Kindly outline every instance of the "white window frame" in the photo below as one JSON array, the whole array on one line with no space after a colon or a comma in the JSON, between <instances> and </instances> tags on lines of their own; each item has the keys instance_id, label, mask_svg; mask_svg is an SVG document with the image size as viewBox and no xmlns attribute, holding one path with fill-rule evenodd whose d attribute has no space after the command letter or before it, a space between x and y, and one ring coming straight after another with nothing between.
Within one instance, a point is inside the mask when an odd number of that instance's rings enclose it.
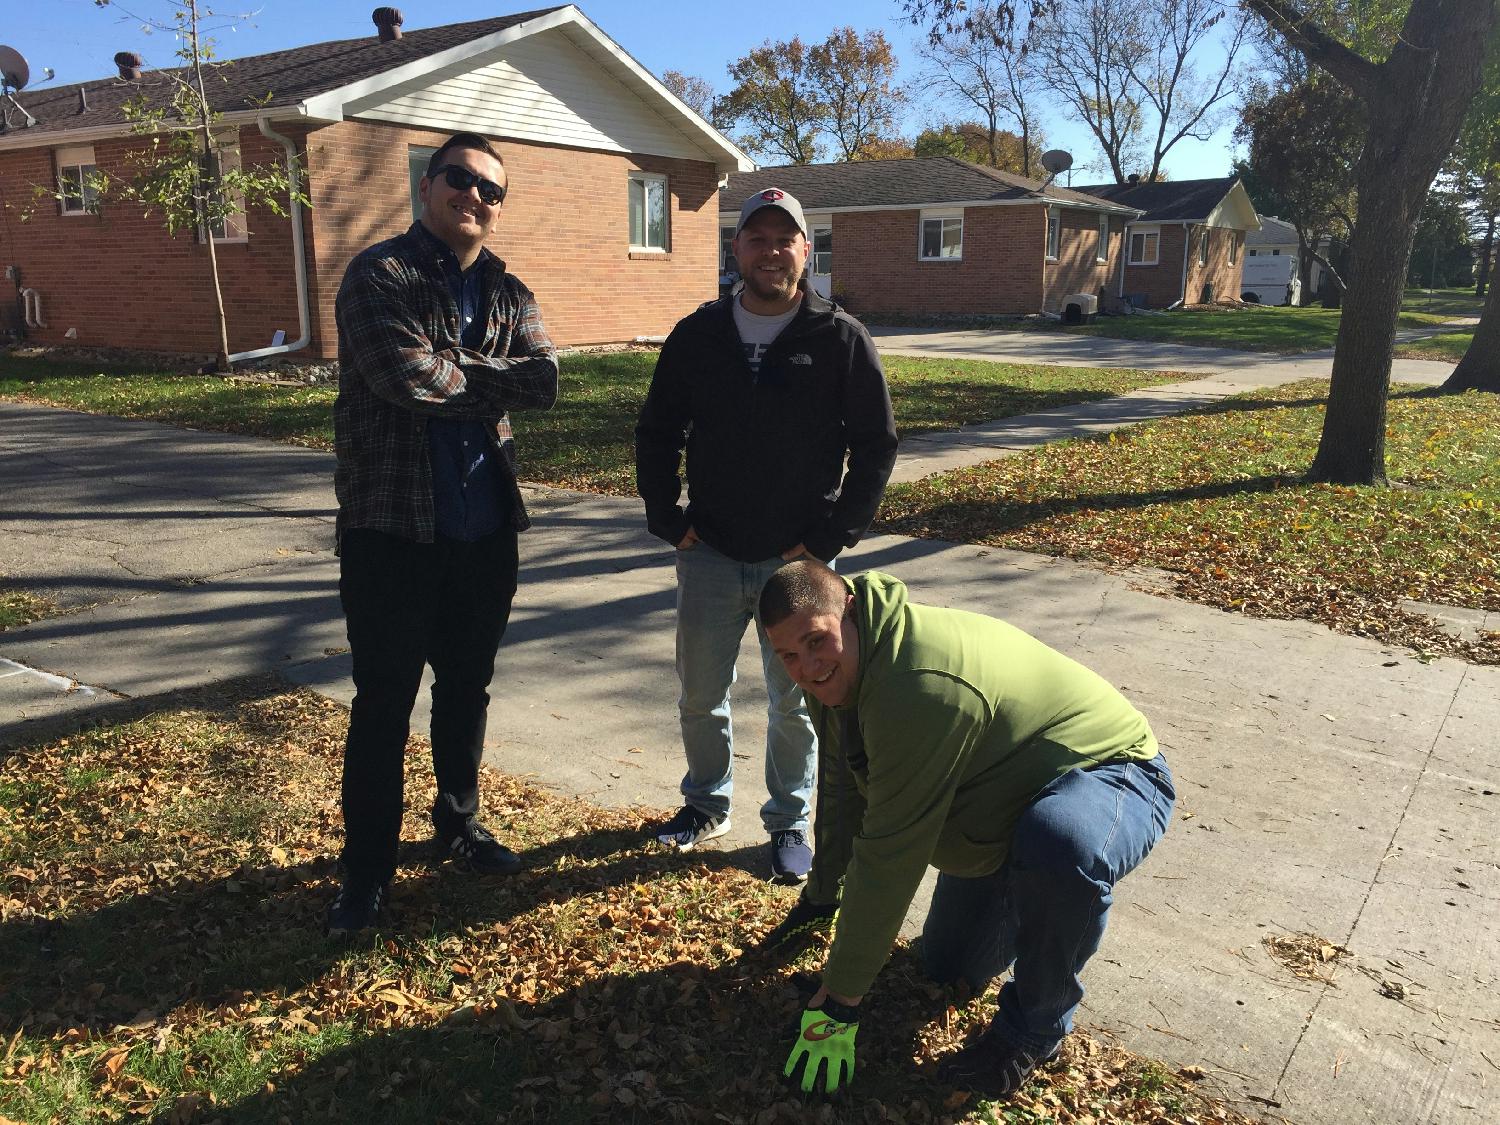
<instances>
[{"instance_id":1,"label":"white window frame","mask_svg":"<svg viewBox=\"0 0 1500 1125\"><path fill-rule=\"evenodd\" d=\"M669 253L671 244L671 200L667 174L631 170L628 174L627 213L627 226L633 225L636 185L641 184L641 229L642 241L637 241L633 230L629 232L630 252L635 253ZM650 244L650 208L649 203L652 187L658 185L661 193L663 222L662 245Z\"/></svg>"},{"instance_id":2,"label":"white window frame","mask_svg":"<svg viewBox=\"0 0 1500 1125\"><path fill-rule=\"evenodd\" d=\"M54 152L58 189L59 213L66 216L90 215L98 213L97 194L93 189L92 178L98 172L93 145L75 145L56 148ZM71 194L69 188L75 189Z\"/></svg>"},{"instance_id":3,"label":"white window frame","mask_svg":"<svg viewBox=\"0 0 1500 1125\"><path fill-rule=\"evenodd\" d=\"M1210 232L1210 228L1204 228L1200 233L1197 259L1200 267L1207 267L1209 260Z\"/></svg>"},{"instance_id":4,"label":"white window frame","mask_svg":"<svg viewBox=\"0 0 1500 1125\"><path fill-rule=\"evenodd\" d=\"M245 200L243 194L237 194L234 201L237 213L226 218L221 228L212 231L213 241L217 244L230 244L247 243L249 238ZM215 154L220 169L238 171L241 167L241 155L237 131L215 141ZM205 242L209 227L207 223L199 223L199 242Z\"/></svg>"},{"instance_id":5,"label":"white window frame","mask_svg":"<svg viewBox=\"0 0 1500 1125\"><path fill-rule=\"evenodd\" d=\"M964 218L962 209L923 210L919 212L917 257L920 262L960 262L963 258L963 238ZM926 231L929 223L938 223L938 238L939 254L932 256L926 255L924 251ZM947 231L954 229L954 223L958 232L957 253L952 255L942 253Z\"/></svg>"},{"instance_id":6,"label":"white window frame","mask_svg":"<svg viewBox=\"0 0 1500 1125\"><path fill-rule=\"evenodd\" d=\"M1100 263L1107 262L1110 232L1109 215L1101 214L1098 218L1098 241L1096 245L1095 262Z\"/></svg>"},{"instance_id":7,"label":"white window frame","mask_svg":"<svg viewBox=\"0 0 1500 1125\"><path fill-rule=\"evenodd\" d=\"M1127 247L1127 261L1129 265L1159 265L1161 230L1159 226L1132 228L1129 233L1129 243ZM1137 258L1135 240L1141 238L1141 249L1144 254L1148 239L1155 239L1152 244L1153 254L1149 259L1143 256Z\"/></svg>"},{"instance_id":8,"label":"white window frame","mask_svg":"<svg viewBox=\"0 0 1500 1125\"><path fill-rule=\"evenodd\" d=\"M420 220L423 208L419 186L421 178L425 178L427 169L432 157L439 149L435 146L408 145L408 163L409 185L412 207L413 221Z\"/></svg>"},{"instance_id":9,"label":"white window frame","mask_svg":"<svg viewBox=\"0 0 1500 1125\"><path fill-rule=\"evenodd\" d=\"M1047 260L1054 261L1058 259L1060 252L1061 218L1060 209L1056 206L1049 206L1046 215L1045 254Z\"/></svg>"},{"instance_id":10,"label":"white window frame","mask_svg":"<svg viewBox=\"0 0 1500 1125\"><path fill-rule=\"evenodd\" d=\"M833 251L832 247L833 229L831 223L809 220L812 227L812 236L809 253L808 272L813 275L824 276L831 276ZM816 249L819 236L826 234L829 242L827 250L820 251ZM827 259L822 263L825 268L819 269L819 258Z\"/></svg>"}]
</instances>

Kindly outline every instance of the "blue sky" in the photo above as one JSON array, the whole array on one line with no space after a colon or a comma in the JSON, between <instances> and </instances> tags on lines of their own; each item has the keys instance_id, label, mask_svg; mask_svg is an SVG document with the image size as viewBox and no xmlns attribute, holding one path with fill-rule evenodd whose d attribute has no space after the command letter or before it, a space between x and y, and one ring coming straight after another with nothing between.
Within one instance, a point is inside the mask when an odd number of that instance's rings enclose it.
<instances>
[{"instance_id":1,"label":"blue sky","mask_svg":"<svg viewBox=\"0 0 1500 1125\"><path fill-rule=\"evenodd\" d=\"M902 18L899 0L847 0L764 6L720 0L586 0L578 5L596 24L656 75L669 68L701 76L722 93L727 89L726 65L766 39L823 39L833 27L849 24L862 31L879 26L886 33L902 63L901 78L910 78L918 66L914 50L921 34ZM4 43L23 52L37 81L45 65L56 70L56 83L70 83L113 75L112 55L121 50L137 50L149 66L175 65L171 35L142 33L140 21L122 18L127 10L141 17L170 22L171 6L163 0L128 0L101 9L92 0L12 0L0 30ZM372 0L209 0L209 6L226 13L255 12L237 21L221 15L210 22L221 58L257 54L320 41L373 35ZM1207 143L1183 141L1169 153L1166 163L1173 180L1221 175L1228 173L1231 143L1227 128ZM408 29L483 18L546 5L546 0L482 4L400 3ZM1070 149L1080 167L1098 159L1086 133L1055 116L1046 124L1049 145ZM919 107L907 115L904 132L914 136L938 110ZM1083 172L1083 179L1108 178Z\"/></svg>"}]
</instances>

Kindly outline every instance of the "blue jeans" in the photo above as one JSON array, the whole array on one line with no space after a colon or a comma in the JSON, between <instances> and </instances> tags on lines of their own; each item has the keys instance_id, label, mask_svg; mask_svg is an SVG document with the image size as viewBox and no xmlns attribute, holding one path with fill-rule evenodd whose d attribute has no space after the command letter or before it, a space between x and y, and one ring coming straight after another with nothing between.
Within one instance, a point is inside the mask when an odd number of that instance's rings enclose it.
<instances>
[{"instance_id":1,"label":"blue jeans","mask_svg":"<svg viewBox=\"0 0 1500 1125\"><path fill-rule=\"evenodd\" d=\"M922 953L928 975L942 982L965 981L977 995L991 979L1013 964L1012 977L1002 988L991 1034L1042 1057L1051 1053L1071 1029L1073 1015L1085 992L1078 976L1104 936L1114 884L1143 860L1167 827L1175 797L1172 777L1161 754L1149 761L1116 763L1068 772L1045 786L1018 820L1008 860L992 875L969 879L940 874L923 931Z\"/></svg>"},{"instance_id":2,"label":"blue jeans","mask_svg":"<svg viewBox=\"0 0 1500 1125\"><path fill-rule=\"evenodd\" d=\"M687 804L712 817L728 816L731 807L733 754L730 689L736 678L735 660L746 627L755 619L769 699L765 777L769 798L760 812L768 832L808 828L816 759L816 739L802 694L777 658L755 615L762 586L783 561L778 557L754 563L739 563L701 542L676 554L677 594L676 666L681 686L679 713L688 769L680 787Z\"/></svg>"}]
</instances>

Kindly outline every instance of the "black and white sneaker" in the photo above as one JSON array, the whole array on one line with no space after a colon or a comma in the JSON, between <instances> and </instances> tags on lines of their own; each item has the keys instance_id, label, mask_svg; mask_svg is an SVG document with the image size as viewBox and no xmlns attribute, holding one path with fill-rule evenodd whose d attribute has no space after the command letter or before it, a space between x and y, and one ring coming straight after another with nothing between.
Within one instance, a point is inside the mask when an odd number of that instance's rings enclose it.
<instances>
[{"instance_id":1,"label":"black and white sneaker","mask_svg":"<svg viewBox=\"0 0 1500 1125\"><path fill-rule=\"evenodd\" d=\"M729 817L714 818L690 806L685 806L669 820L655 829L655 837L658 842L684 852L693 850L698 844L725 835L731 828Z\"/></svg>"},{"instance_id":2,"label":"black and white sneaker","mask_svg":"<svg viewBox=\"0 0 1500 1125\"><path fill-rule=\"evenodd\" d=\"M771 859L772 873L771 882L779 885L798 886L805 882L811 867L813 852L807 841L805 831L789 829L771 833Z\"/></svg>"},{"instance_id":3,"label":"black and white sneaker","mask_svg":"<svg viewBox=\"0 0 1500 1125\"><path fill-rule=\"evenodd\" d=\"M348 936L367 930L376 925L386 902L389 886L384 882L352 876L345 880L327 912L326 929L329 936Z\"/></svg>"},{"instance_id":4,"label":"black and white sneaker","mask_svg":"<svg viewBox=\"0 0 1500 1125\"><path fill-rule=\"evenodd\" d=\"M520 856L497 841L492 834L475 820L470 818L461 829L446 840L447 850L452 857L464 861L474 870L483 874L511 875L520 871L524 865Z\"/></svg>"}]
</instances>

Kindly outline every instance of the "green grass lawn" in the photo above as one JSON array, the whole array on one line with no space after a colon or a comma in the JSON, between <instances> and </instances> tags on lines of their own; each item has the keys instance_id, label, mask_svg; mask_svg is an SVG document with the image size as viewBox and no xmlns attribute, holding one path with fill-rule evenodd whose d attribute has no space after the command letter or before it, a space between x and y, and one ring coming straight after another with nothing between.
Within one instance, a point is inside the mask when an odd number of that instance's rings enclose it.
<instances>
[{"instance_id":1,"label":"green grass lawn","mask_svg":"<svg viewBox=\"0 0 1500 1125\"><path fill-rule=\"evenodd\" d=\"M1474 332L1449 332L1424 339L1398 344L1394 350L1394 356L1406 358L1442 360L1457 363L1468 349L1473 340Z\"/></svg>"},{"instance_id":2,"label":"green grass lawn","mask_svg":"<svg viewBox=\"0 0 1500 1125\"><path fill-rule=\"evenodd\" d=\"M0 631L26 624L46 616L55 611L55 606L48 600L28 592L12 588L6 586L4 577L0 575Z\"/></svg>"},{"instance_id":3,"label":"green grass lawn","mask_svg":"<svg viewBox=\"0 0 1500 1125\"><path fill-rule=\"evenodd\" d=\"M1312 307L1247 306L1236 308L1177 310L1128 316L1101 317L1092 324L1066 327L1050 323L1040 326L1043 330L1085 335L1265 352L1292 353L1334 347L1341 310ZM1405 311L1398 316L1398 328L1424 328L1443 323L1449 318L1441 313Z\"/></svg>"},{"instance_id":4,"label":"green grass lawn","mask_svg":"<svg viewBox=\"0 0 1500 1125\"><path fill-rule=\"evenodd\" d=\"M1481 316L1486 298L1476 295L1471 287L1456 289L1436 289L1430 292L1421 288L1406 289L1401 307L1403 311L1435 314L1451 317Z\"/></svg>"},{"instance_id":5,"label":"green grass lawn","mask_svg":"<svg viewBox=\"0 0 1500 1125\"><path fill-rule=\"evenodd\" d=\"M1070 441L889 489L881 513L882 530L1166 570L1181 596L1258 616L1312 619L1343 631L1500 664L1500 633L1474 643L1459 642L1401 607L1402 598L1500 612L1500 483L1493 471L1500 458L1500 396L1475 392L1445 396L1424 389L1398 388L1389 401L1387 449L1390 489L1305 485L1300 480L1317 447L1326 403L1326 380L1240 395L1206 411L1131 427L1103 438Z\"/></svg>"},{"instance_id":6,"label":"green grass lawn","mask_svg":"<svg viewBox=\"0 0 1500 1125\"><path fill-rule=\"evenodd\" d=\"M332 447L332 386L297 387L120 369L102 373L97 365L8 357L0 359L0 397L204 429L249 434L326 449ZM633 495L633 428L655 364L655 352L634 351L564 356L558 405L551 411L518 413L515 420L524 477L537 483ZM885 361L898 427L903 434L950 429L966 424L1102 398L1170 380L1173 376L1141 372L1001 364L977 361L891 357Z\"/></svg>"},{"instance_id":7,"label":"green grass lawn","mask_svg":"<svg viewBox=\"0 0 1500 1125\"><path fill-rule=\"evenodd\" d=\"M484 770L485 819L530 862L514 879L482 879L442 862L425 843L435 784L420 741L408 748L403 852L389 920L378 936L345 944L324 939L320 920L336 886L338 778L347 711L268 676L160 699L133 717L0 756L0 1120L40 1124L137 1120L188 1123L675 1122L851 1125L1076 1121L1139 1123L1190 1120L1250 1125L1247 1118L1202 1096L1188 1079L1079 1030L1007 1105L968 1101L922 1075L993 1014L995 991L967 1003L923 979L912 951L899 944L865 1007L855 1084L835 1101L806 1100L780 1077L809 980L827 949L821 938L789 965L742 955L788 911L798 892L768 885L759 871L765 848L674 853L644 841L644 810L605 810Z\"/></svg>"}]
</instances>

